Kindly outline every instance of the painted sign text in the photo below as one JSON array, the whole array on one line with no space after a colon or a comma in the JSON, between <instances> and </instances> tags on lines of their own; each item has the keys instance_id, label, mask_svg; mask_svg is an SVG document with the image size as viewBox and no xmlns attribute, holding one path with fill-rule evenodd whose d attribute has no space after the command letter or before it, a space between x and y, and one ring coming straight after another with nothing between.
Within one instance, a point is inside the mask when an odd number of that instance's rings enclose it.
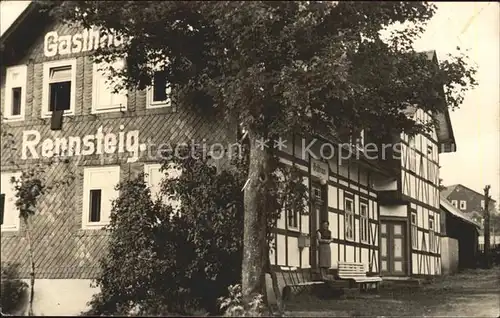
<instances>
[{"instance_id":1,"label":"painted sign text","mask_svg":"<svg viewBox=\"0 0 500 318\"><path fill-rule=\"evenodd\" d=\"M114 46L119 48L123 43L123 38L117 36L113 34L103 34L96 28L91 29L85 29L83 32L72 35L61 35L56 31L52 31L47 33L44 38L44 53L46 57L52 57L58 55L64 55L90 51L97 50L100 46L101 48Z\"/></svg>"},{"instance_id":2,"label":"painted sign text","mask_svg":"<svg viewBox=\"0 0 500 318\"><path fill-rule=\"evenodd\" d=\"M128 152L130 156L128 162L133 162L137 161L140 155L141 147L139 141L139 130L125 132L121 131L117 134L110 132L104 134L102 125L98 130L96 134L88 135L83 137L75 136L52 138L47 138L42 141L40 132L36 130L23 131L22 150L21 158L25 160L29 158L39 159L40 155L45 158L58 157L86 156L96 154L111 154ZM119 130L123 130L124 126L122 125Z\"/></svg>"}]
</instances>

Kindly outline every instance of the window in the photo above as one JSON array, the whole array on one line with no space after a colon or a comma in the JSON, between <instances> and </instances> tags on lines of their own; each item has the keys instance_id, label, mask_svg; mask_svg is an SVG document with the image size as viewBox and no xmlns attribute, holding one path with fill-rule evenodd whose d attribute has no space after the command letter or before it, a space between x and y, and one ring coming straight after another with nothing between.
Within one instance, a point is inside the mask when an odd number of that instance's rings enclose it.
<instances>
[{"instance_id":1,"label":"window","mask_svg":"<svg viewBox=\"0 0 500 318\"><path fill-rule=\"evenodd\" d=\"M3 224L4 218L5 199L5 194L0 192L0 224Z\"/></svg>"},{"instance_id":2,"label":"window","mask_svg":"<svg viewBox=\"0 0 500 318\"><path fill-rule=\"evenodd\" d=\"M348 240L354 240L354 217L353 202L351 199L347 198L345 200L345 216L344 220L345 224L345 238Z\"/></svg>"},{"instance_id":3,"label":"window","mask_svg":"<svg viewBox=\"0 0 500 318\"><path fill-rule=\"evenodd\" d=\"M365 134L364 129L360 130L355 130L351 131L351 133L349 137L349 142L350 144L360 148L363 148L365 143Z\"/></svg>"},{"instance_id":4,"label":"window","mask_svg":"<svg viewBox=\"0 0 500 318\"><path fill-rule=\"evenodd\" d=\"M362 147L364 147L365 143L365 131L363 128L360 132L358 145Z\"/></svg>"},{"instance_id":5,"label":"window","mask_svg":"<svg viewBox=\"0 0 500 318\"><path fill-rule=\"evenodd\" d=\"M44 63L43 86L42 117L49 117L54 110L64 111L64 114L74 114L75 104L76 82L76 60L67 60Z\"/></svg>"},{"instance_id":6,"label":"window","mask_svg":"<svg viewBox=\"0 0 500 318\"><path fill-rule=\"evenodd\" d=\"M415 136L409 136L408 138L409 144L409 148L410 148L414 149L415 147L416 139L415 141Z\"/></svg>"},{"instance_id":7,"label":"window","mask_svg":"<svg viewBox=\"0 0 500 318\"><path fill-rule=\"evenodd\" d=\"M171 105L171 101L170 97L171 93L171 88L169 84L166 79L166 72L162 71L157 71L154 75L151 87L148 88L147 95L147 108L154 108L167 107Z\"/></svg>"},{"instance_id":8,"label":"window","mask_svg":"<svg viewBox=\"0 0 500 318\"><path fill-rule=\"evenodd\" d=\"M161 195L160 191L162 182L165 176L165 172L161 172L161 164L144 164L144 170L146 182L150 188L151 194L153 200L157 198ZM171 205L174 211L180 208L180 202L177 200L165 196L161 198L164 203L168 205ZM170 167L166 172L169 178L178 178L182 171L174 167Z\"/></svg>"},{"instance_id":9,"label":"window","mask_svg":"<svg viewBox=\"0 0 500 318\"><path fill-rule=\"evenodd\" d=\"M320 223L327 220L325 213L327 216L327 204L326 197L324 194L325 190L325 186L320 185L320 184L315 182L311 186L311 194L312 208L317 217L318 225L322 225ZM297 212L297 219L299 214ZM298 230L298 223L296 227Z\"/></svg>"},{"instance_id":10,"label":"window","mask_svg":"<svg viewBox=\"0 0 500 318\"><path fill-rule=\"evenodd\" d=\"M369 232L368 211L368 207L366 204L362 203L360 205L360 239L362 243L368 243L369 239Z\"/></svg>"},{"instance_id":11,"label":"window","mask_svg":"<svg viewBox=\"0 0 500 318\"><path fill-rule=\"evenodd\" d=\"M433 147L432 145L428 145L427 148L427 154L430 156L432 156L433 151Z\"/></svg>"},{"instance_id":12,"label":"window","mask_svg":"<svg viewBox=\"0 0 500 318\"><path fill-rule=\"evenodd\" d=\"M409 149L410 161L410 170L414 172L416 172L416 152L414 148L410 148L412 149Z\"/></svg>"},{"instance_id":13,"label":"window","mask_svg":"<svg viewBox=\"0 0 500 318\"><path fill-rule=\"evenodd\" d=\"M454 207L458 208L458 201L456 200L452 200L451 202L453 206L456 206Z\"/></svg>"},{"instance_id":14,"label":"window","mask_svg":"<svg viewBox=\"0 0 500 318\"><path fill-rule=\"evenodd\" d=\"M412 212L411 215L411 232L412 248L414 249L418 249L418 239L417 220L417 214L414 212Z\"/></svg>"},{"instance_id":15,"label":"window","mask_svg":"<svg viewBox=\"0 0 500 318\"><path fill-rule=\"evenodd\" d=\"M286 211L287 219L287 227L288 229L297 230L299 229L299 213L295 208L294 210L293 208ZM315 203L314 201L315 206L320 208L321 210L323 207L323 201L321 195L321 190L313 186L313 193L318 192L314 196Z\"/></svg>"},{"instance_id":16,"label":"window","mask_svg":"<svg viewBox=\"0 0 500 318\"><path fill-rule=\"evenodd\" d=\"M21 172L12 173L10 172L1 173L0 188L0 198L1 220L1 231L15 231L19 230L20 224L19 211L15 204L16 199L14 186L11 182L12 178L18 178L21 176Z\"/></svg>"},{"instance_id":17,"label":"window","mask_svg":"<svg viewBox=\"0 0 500 318\"><path fill-rule=\"evenodd\" d=\"M111 73L110 67L116 70L123 69L125 60L121 59L113 64L101 63L94 63L93 68L93 90L92 109L92 113L98 113L115 111L119 110L123 111L127 109L127 95L125 90L114 94L114 87L119 83L110 82L109 76Z\"/></svg>"},{"instance_id":18,"label":"window","mask_svg":"<svg viewBox=\"0 0 500 318\"><path fill-rule=\"evenodd\" d=\"M92 189L94 190L90 190L90 222L100 222L101 214L101 204L102 190L100 189Z\"/></svg>"},{"instance_id":19,"label":"window","mask_svg":"<svg viewBox=\"0 0 500 318\"><path fill-rule=\"evenodd\" d=\"M120 180L120 166L107 166L105 167L100 167L84 168L84 175L83 212L82 227L85 229L98 229L108 224L112 206L112 201L118 197L118 190L114 189Z\"/></svg>"},{"instance_id":20,"label":"window","mask_svg":"<svg viewBox=\"0 0 500 318\"><path fill-rule=\"evenodd\" d=\"M465 210L467 209L467 205L465 200L460 200L460 210Z\"/></svg>"},{"instance_id":21,"label":"window","mask_svg":"<svg viewBox=\"0 0 500 318\"><path fill-rule=\"evenodd\" d=\"M481 200L481 207L483 211L485 208L485 200Z\"/></svg>"},{"instance_id":22,"label":"window","mask_svg":"<svg viewBox=\"0 0 500 318\"><path fill-rule=\"evenodd\" d=\"M21 120L24 118L25 108L26 94L27 72L27 65L22 65L20 66L16 66L10 67L6 69L5 96L5 100L3 113L6 120Z\"/></svg>"},{"instance_id":23,"label":"window","mask_svg":"<svg viewBox=\"0 0 500 318\"><path fill-rule=\"evenodd\" d=\"M312 197L314 201L323 201L321 188L317 186L312 186Z\"/></svg>"},{"instance_id":24,"label":"window","mask_svg":"<svg viewBox=\"0 0 500 318\"><path fill-rule=\"evenodd\" d=\"M287 219L288 228L291 229L298 229L299 227L298 218L299 214L298 213L295 209L292 209L287 211L288 218Z\"/></svg>"},{"instance_id":25,"label":"window","mask_svg":"<svg viewBox=\"0 0 500 318\"><path fill-rule=\"evenodd\" d=\"M434 223L434 219L429 219L429 248L430 252L434 252L436 247L435 244L436 243L435 240Z\"/></svg>"}]
</instances>

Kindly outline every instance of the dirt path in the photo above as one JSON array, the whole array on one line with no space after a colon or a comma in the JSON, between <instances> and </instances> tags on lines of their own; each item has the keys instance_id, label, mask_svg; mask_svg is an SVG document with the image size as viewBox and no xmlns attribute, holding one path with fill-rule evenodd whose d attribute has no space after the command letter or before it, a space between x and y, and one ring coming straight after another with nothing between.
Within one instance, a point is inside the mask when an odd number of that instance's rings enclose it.
<instances>
[{"instance_id":1,"label":"dirt path","mask_svg":"<svg viewBox=\"0 0 500 318\"><path fill-rule=\"evenodd\" d=\"M490 317L495 318L500 316L500 299L498 293L493 294L489 293L487 294L475 294L467 296L462 296L448 301L444 308L437 308L428 314L428 316L451 317Z\"/></svg>"},{"instance_id":2,"label":"dirt path","mask_svg":"<svg viewBox=\"0 0 500 318\"><path fill-rule=\"evenodd\" d=\"M389 317L393 316L404 317L410 316L415 317L489 317L495 318L500 316L500 266L491 270L480 270L468 271L457 275L440 278L431 284L412 289L404 288L388 291L382 290L379 295L371 295L361 296L356 299L341 299L319 300L315 298L297 299L287 306L289 316L324 317Z\"/></svg>"}]
</instances>

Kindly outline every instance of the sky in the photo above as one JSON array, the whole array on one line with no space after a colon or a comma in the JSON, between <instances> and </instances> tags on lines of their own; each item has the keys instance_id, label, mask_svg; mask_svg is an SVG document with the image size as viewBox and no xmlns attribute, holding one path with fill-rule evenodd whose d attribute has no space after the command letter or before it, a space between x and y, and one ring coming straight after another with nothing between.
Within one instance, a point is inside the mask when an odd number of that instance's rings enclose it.
<instances>
[{"instance_id":1,"label":"sky","mask_svg":"<svg viewBox=\"0 0 500 318\"><path fill-rule=\"evenodd\" d=\"M430 21L424 34L415 44L415 50L437 50L438 59L443 60L447 55L456 53L457 46L467 51L470 61L476 65L478 70L476 75L479 85L472 91L468 92L461 107L450 114L458 150L454 153L440 154L441 169L440 174L445 185L460 183L481 193L486 184L491 185L491 196L500 203L500 57L500 4L496 2L435 2L437 9L436 13ZM0 33L4 32L30 2L28 1L0 1Z\"/></svg>"}]
</instances>

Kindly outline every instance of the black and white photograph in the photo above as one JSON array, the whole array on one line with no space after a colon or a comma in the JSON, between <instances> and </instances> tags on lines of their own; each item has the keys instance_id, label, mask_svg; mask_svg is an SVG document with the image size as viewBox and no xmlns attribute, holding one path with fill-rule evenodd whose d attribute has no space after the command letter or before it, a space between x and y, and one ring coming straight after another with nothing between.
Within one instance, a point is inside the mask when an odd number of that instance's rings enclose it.
<instances>
[{"instance_id":1,"label":"black and white photograph","mask_svg":"<svg viewBox=\"0 0 500 318\"><path fill-rule=\"evenodd\" d=\"M1 316L373 317L500 317L500 4L496 2L340 1L29 1L0 0L0 106Z\"/></svg>"}]
</instances>

